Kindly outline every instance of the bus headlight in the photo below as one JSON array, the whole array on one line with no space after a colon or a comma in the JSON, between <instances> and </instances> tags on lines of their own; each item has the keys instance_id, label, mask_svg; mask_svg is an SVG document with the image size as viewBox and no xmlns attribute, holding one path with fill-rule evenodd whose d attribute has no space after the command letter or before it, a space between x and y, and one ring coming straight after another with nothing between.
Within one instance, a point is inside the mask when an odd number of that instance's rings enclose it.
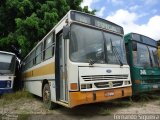
<instances>
[{"instance_id":1,"label":"bus headlight","mask_svg":"<svg viewBox=\"0 0 160 120\"><path fill-rule=\"evenodd\" d=\"M86 84L81 84L81 89L86 89Z\"/></svg>"},{"instance_id":2,"label":"bus headlight","mask_svg":"<svg viewBox=\"0 0 160 120\"><path fill-rule=\"evenodd\" d=\"M130 83L130 81L124 81L125 86L126 85L129 85Z\"/></svg>"},{"instance_id":3,"label":"bus headlight","mask_svg":"<svg viewBox=\"0 0 160 120\"><path fill-rule=\"evenodd\" d=\"M92 88L92 84L81 84L81 89L88 89Z\"/></svg>"},{"instance_id":4,"label":"bus headlight","mask_svg":"<svg viewBox=\"0 0 160 120\"><path fill-rule=\"evenodd\" d=\"M87 84L87 89L88 89L92 88L92 84Z\"/></svg>"},{"instance_id":5,"label":"bus headlight","mask_svg":"<svg viewBox=\"0 0 160 120\"><path fill-rule=\"evenodd\" d=\"M11 81L7 81L6 84L7 89L8 88L11 87Z\"/></svg>"}]
</instances>

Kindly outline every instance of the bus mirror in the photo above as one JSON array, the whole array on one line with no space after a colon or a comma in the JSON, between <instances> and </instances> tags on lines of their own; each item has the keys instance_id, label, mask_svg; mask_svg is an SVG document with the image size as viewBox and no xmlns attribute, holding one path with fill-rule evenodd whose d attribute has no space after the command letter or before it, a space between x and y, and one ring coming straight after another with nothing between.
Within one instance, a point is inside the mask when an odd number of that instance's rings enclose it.
<instances>
[{"instance_id":1,"label":"bus mirror","mask_svg":"<svg viewBox=\"0 0 160 120\"><path fill-rule=\"evenodd\" d=\"M63 29L63 38L65 39L69 39L70 27L68 26L64 26Z\"/></svg>"}]
</instances>

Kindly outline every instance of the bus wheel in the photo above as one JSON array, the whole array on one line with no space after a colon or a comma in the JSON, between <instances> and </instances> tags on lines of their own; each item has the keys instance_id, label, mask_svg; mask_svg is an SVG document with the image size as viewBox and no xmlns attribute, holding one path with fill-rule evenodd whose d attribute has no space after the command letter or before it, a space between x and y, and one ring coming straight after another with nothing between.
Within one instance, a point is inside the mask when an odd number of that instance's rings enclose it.
<instances>
[{"instance_id":1,"label":"bus wheel","mask_svg":"<svg viewBox=\"0 0 160 120\"><path fill-rule=\"evenodd\" d=\"M44 104L47 108L51 110L52 109L57 106L56 105L56 104L51 101L51 94L49 84L45 84L43 88L43 100Z\"/></svg>"}]
</instances>

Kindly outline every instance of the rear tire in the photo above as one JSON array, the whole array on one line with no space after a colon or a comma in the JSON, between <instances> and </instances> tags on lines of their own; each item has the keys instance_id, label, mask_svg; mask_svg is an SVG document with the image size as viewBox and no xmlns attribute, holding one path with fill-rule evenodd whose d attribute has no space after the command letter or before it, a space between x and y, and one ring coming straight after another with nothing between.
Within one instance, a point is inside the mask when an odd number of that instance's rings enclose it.
<instances>
[{"instance_id":1,"label":"rear tire","mask_svg":"<svg viewBox=\"0 0 160 120\"><path fill-rule=\"evenodd\" d=\"M48 83L46 83L43 88L43 101L46 108L50 110L56 107L57 105L51 101L51 96L50 87Z\"/></svg>"}]
</instances>

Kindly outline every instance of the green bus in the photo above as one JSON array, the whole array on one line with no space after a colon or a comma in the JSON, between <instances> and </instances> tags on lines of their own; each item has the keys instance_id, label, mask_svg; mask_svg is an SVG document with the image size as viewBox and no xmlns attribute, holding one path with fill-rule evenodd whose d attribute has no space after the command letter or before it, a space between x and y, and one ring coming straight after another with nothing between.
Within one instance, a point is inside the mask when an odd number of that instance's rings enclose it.
<instances>
[{"instance_id":1,"label":"green bus","mask_svg":"<svg viewBox=\"0 0 160 120\"><path fill-rule=\"evenodd\" d=\"M140 34L134 33L130 33L124 36L126 51L127 60L129 65L130 65L130 69L132 82L133 94L135 95L139 93L152 91L160 89L160 70L159 66L160 64L158 59L157 48L157 42L154 40L146 36Z\"/></svg>"}]
</instances>

